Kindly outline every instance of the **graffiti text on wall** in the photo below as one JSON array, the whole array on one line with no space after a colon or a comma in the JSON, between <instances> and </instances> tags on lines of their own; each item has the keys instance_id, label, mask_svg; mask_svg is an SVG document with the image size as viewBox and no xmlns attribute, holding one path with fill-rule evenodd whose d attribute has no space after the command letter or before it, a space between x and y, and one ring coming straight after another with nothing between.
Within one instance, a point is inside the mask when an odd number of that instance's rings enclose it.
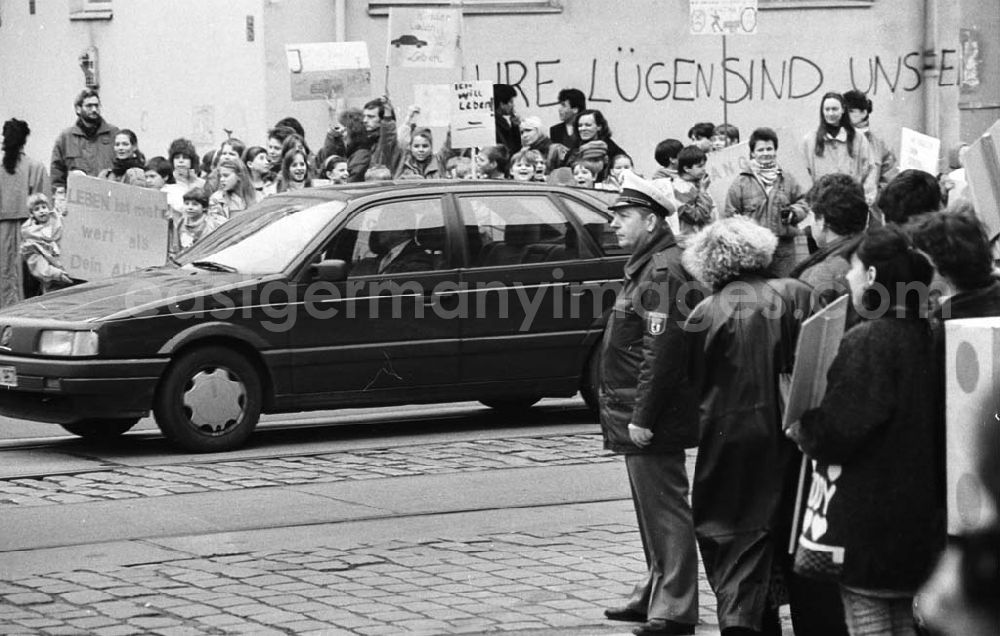
<instances>
[{"instance_id":1,"label":"graffiti text on wall","mask_svg":"<svg viewBox=\"0 0 1000 636\"><path fill-rule=\"evenodd\" d=\"M750 101L793 100L809 97L821 91L831 67L804 56L792 55L785 57L726 57L725 64L681 57L672 60L644 63L592 58L589 62L588 86L576 86L587 94L588 102L599 103L673 100L682 102L709 99L723 100L731 104ZM827 90L844 90L855 88L872 95L914 92L931 82L940 87L959 85L959 61L956 49L941 49L939 54L915 51L895 56L851 56L843 61L843 74L848 75L851 86L837 86ZM496 63L494 67L475 64L476 79L489 79L515 87L528 106L548 107L557 104L558 90L567 87L559 83L561 59L528 61L514 59Z\"/></svg>"}]
</instances>

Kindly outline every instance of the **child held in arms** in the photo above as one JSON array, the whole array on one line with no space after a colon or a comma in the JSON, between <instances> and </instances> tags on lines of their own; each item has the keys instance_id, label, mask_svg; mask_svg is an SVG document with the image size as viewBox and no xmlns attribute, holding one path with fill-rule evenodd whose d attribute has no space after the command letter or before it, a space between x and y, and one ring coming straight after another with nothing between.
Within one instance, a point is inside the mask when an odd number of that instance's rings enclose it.
<instances>
[{"instance_id":1,"label":"child held in arms","mask_svg":"<svg viewBox=\"0 0 1000 636\"><path fill-rule=\"evenodd\" d=\"M30 216L21 226L22 239L21 254L32 276L40 282L42 293L70 285L75 282L64 270L60 259L61 251L59 245L62 236L63 228L61 215L53 209L47 196L41 193L34 193L28 197L27 203Z\"/></svg>"}]
</instances>

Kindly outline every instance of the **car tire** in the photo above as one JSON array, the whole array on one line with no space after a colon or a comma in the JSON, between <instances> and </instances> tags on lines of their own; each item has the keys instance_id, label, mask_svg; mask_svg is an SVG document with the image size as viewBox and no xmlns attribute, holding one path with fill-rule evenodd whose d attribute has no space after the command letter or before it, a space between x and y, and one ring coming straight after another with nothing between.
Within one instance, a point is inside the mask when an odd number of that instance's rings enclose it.
<instances>
[{"instance_id":1,"label":"car tire","mask_svg":"<svg viewBox=\"0 0 1000 636\"><path fill-rule=\"evenodd\" d=\"M599 394L601 379L601 364L602 358L600 342L594 348L589 357L581 379L580 392L584 402L595 418L599 418L600 411Z\"/></svg>"},{"instance_id":2,"label":"car tire","mask_svg":"<svg viewBox=\"0 0 1000 636\"><path fill-rule=\"evenodd\" d=\"M70 423L60 424L67 432L88 440L101 441L116 439L135 426L140 418L124 418L118 419L109 418L105 419L88 419Z\"/></svg>"},{"instance_id":3,"label":"car tire","mask_svg":"<svg viewBox=\"0 0 1000 636\"><path fill-rule=\"evenodd\" d=\"M481 403L503 414L516 414L526 412L542 398L534 395L529 397L507 398L499 398L480 400Z\"/></svg>"},{"instance_id":4,"label":"car tire","mask_svg":"<svg viewBox=\"0 0 1000 636\"><path fill-rule=\"evenodd\" d=\"M158 425L165 436L175 445L189 452L216 452L232 450L244 444L256 427L262 408L262 384L258 370L246 357L231 349L218 346L208 346L185 352L171 364L161 381L154 400L154 414Z\"/></svg>"}]
</instances>

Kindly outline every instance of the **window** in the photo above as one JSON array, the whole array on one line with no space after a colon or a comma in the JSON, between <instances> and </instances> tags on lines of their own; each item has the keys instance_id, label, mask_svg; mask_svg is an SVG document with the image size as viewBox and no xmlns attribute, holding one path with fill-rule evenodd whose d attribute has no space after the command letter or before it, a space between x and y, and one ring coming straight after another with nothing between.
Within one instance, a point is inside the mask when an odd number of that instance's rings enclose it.
<instances>
[{"instance_id":1,"label":"window","mask_svg":"<svg viewBox=\"0 0 1000 636\"><path fill-rule=\"evenodd\" d=\"M113 9L112 0L70 0L69 7L71 20L110 20L113 16Z\"/></svg>"},{"instance_id":2,"label":"window","mask_svg":"<svg viewBox=\"0 0 1000 636\"><path fill-rule=\"evenodd\" d=\"M394 274L445 269L447 264L446 231L440 199L423 199L388 203L363 210L352 218L343 229L338 232L326 254L326 258L344 260L350 264L349 277L382 274Z\"/></svg>"},{"instance_id":3,"label":"window","mask_svg":"<svg viewBox=\"0 0 1000 636\"><path fill-rule=\"evenodd\" d=\"M626 253L619 245L617 237L613 228L611 228L609 218L582 204L572 199L562 198L564 203L579 220L586 231L605 253L613 255Z\"/></svg>"},{"instance_id":4,"label":"window","mask_svg":"<svg viewBox=\"0 0 1000 636\"><path fill-rule=\"evenodd\" d=\"M594 257L589 248L581 246L576 230L550 200L543 196L496 196L492 197L459 197L459 205L469 245L469 262L475 266L497 266L560 261L581 257Z\"/></svg>"},{"instance_id":5,"label":"window","mask_svg":"<svg viewBox=\"0 0 1000 636\"><path fill-rule=\"evenodd\" d=\"M545 13L558 13L562 11L560 0L463 0L461 6L464 15L483 14ZM379 16L388 15L389 8L394 7L417 8L454 8L459 6L448 0L368 0L368 15Z\"/></svg>"}]
</instances>

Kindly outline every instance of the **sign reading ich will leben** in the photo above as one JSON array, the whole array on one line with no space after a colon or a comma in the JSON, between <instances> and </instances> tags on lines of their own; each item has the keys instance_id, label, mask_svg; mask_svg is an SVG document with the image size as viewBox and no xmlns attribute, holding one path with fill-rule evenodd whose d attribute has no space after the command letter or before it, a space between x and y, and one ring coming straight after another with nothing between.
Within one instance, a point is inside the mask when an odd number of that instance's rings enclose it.
<instances>
[{"instance_id":1,"label":"sign reading ich will leben","mask_svg":"<svg viewBox=\"0 0 1000 636\"><path fill-rule=\"evenodd\" d=\"M165 263L168 239L168 225L165 216L168 208L166 194L157 190L126 185L72 172L68 177L63 237L61 244L63 265L68 274L75 278L86 280L102 279Z\"/></svg>"},{"instance_id":2,"label":"sign reading ich will leben","mask_svg":"<svg viewBox=\"0 0 1000 636\"><path fill-rule=\"evenodd\" d=\"M495 145L496 135L492 96L492 82L488 81L455 82L452 86L451 121L452 148L460 148L481 147Z\"/></svg>"},{"instance_id":3,"label":"sign reading ich will leben","mask_svg":"<svg viewBox=\"0 0 1000 636\"><path fill-rule=\"evenodd\" d=\"M287 44L285 48L291 83L291 96L293 101L321 100L329 98L367 98L371 96L371 73L367 42L328 42L321 43Z\"/></svg>"}]
</instances>

